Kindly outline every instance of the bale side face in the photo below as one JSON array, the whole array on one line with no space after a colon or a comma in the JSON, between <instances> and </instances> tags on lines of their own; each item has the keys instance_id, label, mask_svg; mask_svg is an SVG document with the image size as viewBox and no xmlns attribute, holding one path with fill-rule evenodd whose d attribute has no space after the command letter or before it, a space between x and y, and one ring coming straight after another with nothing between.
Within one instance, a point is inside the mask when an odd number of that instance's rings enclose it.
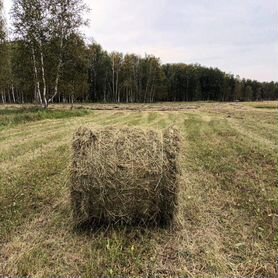
<instances>
[{"instance_id":1,"label":"bale side face","mask_svg":"<svg viewBox=\"0 0 278 278\"><path fill-rule=\"evenodd\" d=\"M73 157L71 181L71 195L75 221L79 224L89 222L100 223L118 223L133 224L137 223L152 224L158 224L162 222L168 222L172 220L176 204L177 182L178 171L176 165L178 149L174 148L173 140L179 144L174 137L175 132L168 131L164 134L151 130L146 131L136 128L111 128L94 130L87 128L79 128L74 136L73 145ZM172 148L166 145L172 143Z\"/></svg>"}]
</instances>

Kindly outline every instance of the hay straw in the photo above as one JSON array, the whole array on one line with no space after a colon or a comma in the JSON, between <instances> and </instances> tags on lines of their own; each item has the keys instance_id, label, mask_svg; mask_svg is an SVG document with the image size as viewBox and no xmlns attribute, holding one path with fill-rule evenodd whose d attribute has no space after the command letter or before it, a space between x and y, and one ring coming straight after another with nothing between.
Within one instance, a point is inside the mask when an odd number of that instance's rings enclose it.
<instances>
[{"instance_id":1,"label":"hay straw","mask_svg":"<svg viewBox=\"0 0 278 278\"><path fill-rule=\"evenodd\" d=\"M145 130L137 128L114 128L92 129L85 127L80 127L75 133L73 141L73 159L71 175L71 196L75 223L80 224L88 223L101 224L119 223L123 224L168 225L172 223L177 203L178 175L179 177L178 157L180 142L179 132L174 128L170 128L163 133L153 130Z\"/></svg>"}]
</instances>

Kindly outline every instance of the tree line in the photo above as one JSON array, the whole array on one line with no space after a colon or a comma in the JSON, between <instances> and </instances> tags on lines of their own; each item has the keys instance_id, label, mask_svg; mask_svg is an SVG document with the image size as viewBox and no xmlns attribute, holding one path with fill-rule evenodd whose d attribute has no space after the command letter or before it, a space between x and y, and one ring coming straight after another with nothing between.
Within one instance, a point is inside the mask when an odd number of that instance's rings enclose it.
<instances>
[{"instance_id":1,"label":"tree line","mask_svg":"<svg viewBox=\"0 0 278 278\"><path fill-rule=\"evenodd\" d=\"M13 30L12 39L8 40L2 11L3 6L0 0L0 94L2 103L38 103L44 107L53 102L127 102L186 101L234 101L271 100L278 99L278 82L259 82L255 80L245 79L224 72L216 68L210 68L195 64L161 64L160 59L152 55L141 56L134 54L125 54L118 52L109 53L96 43L87 44L84 38L80 33L80 27L86 23L83 19L83 15L86 11L86 7L81 0L14 0L12 12L13 22Z\"/></svg>"}]
</instances>

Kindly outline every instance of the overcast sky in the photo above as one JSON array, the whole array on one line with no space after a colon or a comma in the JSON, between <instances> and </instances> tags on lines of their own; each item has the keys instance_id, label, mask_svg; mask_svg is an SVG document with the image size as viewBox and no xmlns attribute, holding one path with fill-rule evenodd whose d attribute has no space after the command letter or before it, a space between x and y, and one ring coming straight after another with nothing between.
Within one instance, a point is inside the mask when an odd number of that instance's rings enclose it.
<instances>
[{"instance_id":1,"label":"overcast sky","mask_svg":"<svg viewBox=\"0 0 278 278\"><path fill-rule=\"evenodd\" d=\"M278 0L90 0L86 0L91 10L89 14L90 26L83 31L89 39L93 38L108 51L132 52L143 55L147 53L160 57L163 63L174 63L178 62L191 63L198 63L208 66L217 67L231 73L238 74L242 77L256 79L261 81L278 80ZM7 14L13 0L4 0Z\"/></svg>"}]
</instances>

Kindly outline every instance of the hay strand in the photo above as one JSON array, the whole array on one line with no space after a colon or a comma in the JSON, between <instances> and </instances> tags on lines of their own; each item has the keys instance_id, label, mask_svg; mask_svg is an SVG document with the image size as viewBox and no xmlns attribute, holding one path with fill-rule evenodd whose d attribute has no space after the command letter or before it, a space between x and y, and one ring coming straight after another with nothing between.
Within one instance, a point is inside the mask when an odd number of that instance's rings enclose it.
<instances>
[{"instance_id":1,"label":"hay strand","mask_svg":"<svg viewBox=\"0 0 278 278\"><path fill-rule=\"evenodd\" d=\"M111 128L93 129L86 127L80 127L74 135L73 144L73 158L71 176L71 197L75 223L80 224L88 223L99 224L109 224L113 223L128 224L161 225L168 225L172 223L177 203L178 181L179 174L178 159L180 144L180 134L175 128L169 128L164 133L152 129L146 130L135 128Z\"/></svg>"}]
</instances>

